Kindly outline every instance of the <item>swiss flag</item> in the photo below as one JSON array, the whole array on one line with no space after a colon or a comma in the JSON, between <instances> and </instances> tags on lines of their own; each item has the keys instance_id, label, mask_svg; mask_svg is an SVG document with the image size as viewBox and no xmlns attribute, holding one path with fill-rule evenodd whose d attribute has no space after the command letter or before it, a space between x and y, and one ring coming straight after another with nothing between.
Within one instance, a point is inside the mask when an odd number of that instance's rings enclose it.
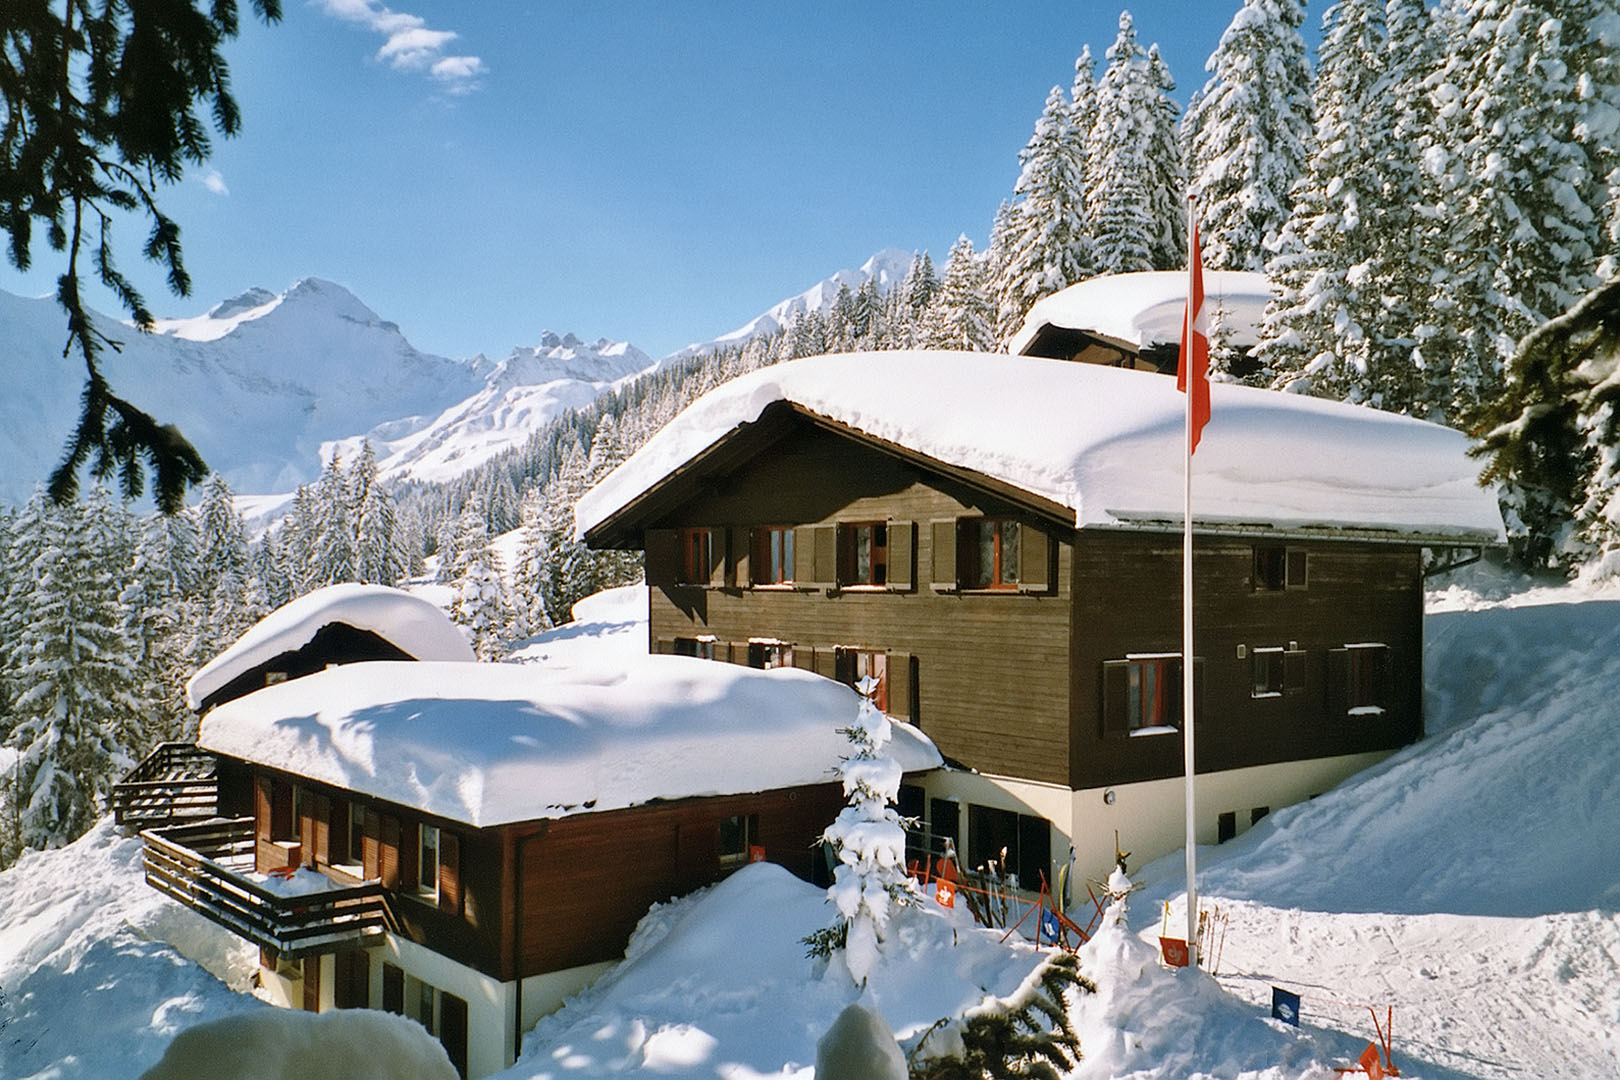
<instances>
[{"instance_id":1,"label":"swiss flag","mask_svg":"<svg viewBox=\"0 0 1620 1080\"><path fill-rule=\"evenodd\" d=\"M1177 380L1178 389L1189 394L1188 407L1190 417L1188 453L1189 457L1196 451L1203 429L1211 417L1208 376L1209 354L1208 327L1197 225L1194 219L1190 224L1188 262L1189 277L1188 298L1185 312Z\"/></svg>"}]
</instances>

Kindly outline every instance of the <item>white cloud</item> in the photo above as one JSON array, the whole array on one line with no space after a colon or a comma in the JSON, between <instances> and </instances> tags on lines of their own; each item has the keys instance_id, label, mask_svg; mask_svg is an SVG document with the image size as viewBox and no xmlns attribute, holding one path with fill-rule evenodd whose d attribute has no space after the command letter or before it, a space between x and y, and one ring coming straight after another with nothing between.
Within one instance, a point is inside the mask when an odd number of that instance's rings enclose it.
<instances>
[{"instance_id":1,"label":"white cloud","mask_svg":"<svg viewBox=\"0 0 1620 1080\"><path fill-rule=\"evenodd\" d=\"M400 71L428 73L453 93L464 93L476 88L478 78L487 70L477 56L445 55L444 49L458 37L457 32L431 29L420 16L394 11L377 0L316 0L329 16L359 25L384 37L384 42L375 55L377 59Z\"/></svg>"},{"instance_id":2,"label":"white cloud","mask_svg":"<svg viewBox=\"0 0 1620 1080\"><path fill-rule=\"evenodd\" d=\"M212 193L222 196L229 196L229 190L222 175L217 169L209 168L201 174L199 178L202 184Z\"/></svg>"}]
</instances>

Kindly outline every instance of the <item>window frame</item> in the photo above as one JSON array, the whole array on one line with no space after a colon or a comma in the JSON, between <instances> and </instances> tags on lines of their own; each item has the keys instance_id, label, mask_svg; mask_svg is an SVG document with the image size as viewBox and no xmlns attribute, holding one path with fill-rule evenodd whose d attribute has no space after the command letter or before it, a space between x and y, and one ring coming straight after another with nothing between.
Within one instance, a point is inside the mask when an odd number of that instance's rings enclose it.
<instances>
[{"instance_id":1,"label":"window frame","mask_svg":"<svg viewBox=\"0 0 1620 1080\"><path fill-rule=\"evenodd\" d=\"M1280 646L1254 647L1251 651L1251 699L1266 699L1283 697L1287 687L1285 658L1288 650ZM1265 663L1266 682L1262 683L1262 659Z\"/></svg>"},{"instance_id":2,"label":"window frame","mask_svg":"<svg viewBox=\"0 0 1620 1080\"><path fill-rule=\"evenodd\" d=\"M750 586L757 588L786 588L795 585L795 528L791 526L756 526L750 532L750 551L749 568Z\"/></svg>"},{"instance_id":3,"label":"window frame","mask_svg":"<svg viewBox=\"0 0 1620 1080\"><path fill-rule=\"evenodd\" d=\"M418 824L417 834L417 878L414 891L417 896L437 903L440 897L441 854L443 847L443 837L439 827L423 822ZM431 887L427 879L427 872L431 864ZM431 832L433 844L429 846L426 840ZM426 857L431 850L432 856L431 861Z\"/></svg>"},{"instance_id":4,"label":"window frame","mask_svg":"<svg viewBox=\"0 0 1620 1080\"><path fill-rule=\"evenodd\" d=\"M725 816L717 824L717 853L719 865L722 869L732 869L752 862L752 854L759 836L759 813L753 812ZM734 843L728 847L728 830L735 827L739 833L740 844Z\"/></svg>"},{"instance_id":5,"label":"window frame","mask_svg":"<svg viewBox=\"0 0 1620 1080\"><path fill-rule=\"evenodd\" d=\"M760 670L794 666L793 647L791 643L775 639L755 639L748 640L747 666ZM777 662L770 662L773 657Z\"/></svg>"},{"instance_id":6,"label":"window frame","mask_svg":"<svg viewBox=\"0 0 1620 1080\"><path fill-rule=\"evenodd\" d=\"M691 586L709 586L714 562L714 531L706 527L686 527L678 530L677 584Z\"/></svg>"},{"instance_id":7,"label":"window frame","mask_svg":"<svg viewBox=\"0 0 1620 1080\"><path fill-rule=\"evenodd\" d=\"M1309 553L1306 549L1280 544L1256 544L1252 546L1251 585L1253 593L1266 593L1307 590L1309 578Z\"/></svg>"},{"instance_id":8,"label":"window frame","mask_svg":"<svg viewBox=\"0 0 1620 1080\"><path fill-rule=\"evenodd\" d=\"M958 519L959 571L962 589L969 591L1018 591L1022 585L1022 562L1021 523L1011 516L987 516ZM983 577L983 545L988 537L991 547L988 580ZM1006 548L1009 538L1012 542L1014 567L1011 578L1006 573Z\"/></svg>"},{"instance_id":9,"label":"window frame","mask_svg":"<svg viewBox=\"0 0 1620 1080\"><path fill-rule=\"evenodd\" d=\"M1164 734L1181 731L1183 722L1183 669L1181 653L1127 655L1126 731L1129 736ZM1151 670L1155 672L1156 682L1164 684L1165 690L1154 689L1155 708L1151 717L1142 704L1146 674Z\"/></svg>"},{"instance_id":10,"label":"window frame","mask_svg":"<svg viewBox=\"0 0 1620 1080\"><path fill-rule=\"evenodd\" d=\"M698 636L677 637L673 639L674 655L687 656L701 659L712 660L716 659L717 639L715 635L696 635Z\"/></svg>"},{"instance_id":11,"label":"window frame","mask_svg":"<svg viewBox=\"0 0 1620 1080\"><path fill-rule=\"evenodd\" d=\"M1345 711L1348 716L1383 716L1390 710L1390 649L1386 643L1376 642L1346 644L1345 687Z\"/></svg>"},{"instance_id":12,"label":"window frame","mask_svg":"<svg viewBox=\"0 0 1620 1080\"><path fill-rule=\"evenodd\" d=\"M889 664L890 656L887 650L849 646L835 646L834 651L834 678L854 688L861 678L869 675L879 680L871 699L880 712L889 713Z\"/></svg>"},{"instance_id":13,"label":"window frame","mask_svg":"<svg viewBox=\"0 0 1620 1080\"><path fill-rule=\"evenodd\" d=\"M889 541L887 520L867 520L836 523L837 569L836 581L839 588L884 590L888 589L888 559ZM863 553L866 561L864 576L857 569Z\"/></svg>"}]
</instances>

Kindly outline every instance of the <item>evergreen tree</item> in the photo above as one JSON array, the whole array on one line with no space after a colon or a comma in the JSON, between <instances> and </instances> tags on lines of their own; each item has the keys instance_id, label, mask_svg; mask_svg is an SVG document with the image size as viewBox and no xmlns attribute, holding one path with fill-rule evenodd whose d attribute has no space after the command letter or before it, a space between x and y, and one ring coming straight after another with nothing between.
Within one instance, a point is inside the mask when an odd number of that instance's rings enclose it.
<instances>
[{"instance_id":1,"label":"evergreen tree","mask_svg":"<svg viewBox=\"0 0 1620 1080\"><path fill-rule=\"evenodd\" d=\"M892 736L892 724L872 700L877 681L867 678L859 687L862 697L856 716L848 727L840 729L853 746L851 754L841 760L839 772L849 803L820 837L836 857L835 878L826 895L839 911L832 926L804 939L812 956L827 956L841 948L847 969L857 985L864 986L875 963L891 917L898 908L918 905L921 897L905 866L905 823L894 806L903 773L897 761L883 751Z\"/></svg>"},{"instance_id":2,"label":"evergreen tree","mask_svg":"<svg viewBox=\"0 0 1620 1080\"><path fill-rule=\"evenodd\" d=\"M924 314L920 344L927 348L963 351L991 351L995 346L995 312L984 277L981 261L968 237L963 234L952 247L941 289Z\"/></svg>"},{"instance_id":3,"label":"evergreen tree","mask_svg":"<svg viewBox=\"0 0 1620 1080\"><path fill-rule=\"evenodd\" d=\"M1073 999L1080 993L1096 993L1096 985L1080 973L1078 957L1071 953L1054 950L1008 998L989 998L950 1023L942 1022L927 1032L912 1054L910 1080L1059 1080L1072 1074L1081 1059L1080 1039L1069 1016Z\"/></svg>"},{"instance_id":4,"label":"evergreen tree","mask_svg":"<svg viewBox=\"0 0 1620 1080\"><path fill-rule=\"evenodd\" d=\"M1083 221L1086 235L1094 241L1095 231L1096 169L1092 161L1093 151L1093 140L1098 118L1098 90L1095 73L1095 63L1089 45L1084 45L1075 63L1075 74L1070 93L1070 128L1076 141L1081 161L1083 186L1082 199L1084 210Z\"/></svg>"},{"instance_id":5,"label":"evergreen tree","mask_svg":"<svg viewBox=\"0 0 1620 1080\"><path fill-rule=\"evenodd\" d=\"M358 581L355 547L355 532L351 512L351 487L338 456L335 452L324 467L315 487L314 498L316 517L314 524L314 564L309 571L312 588Z\"/></svg>"},{"instance_id":6,"label":"evergreen tree","mask_svg":"<svg viewBox=\"0 0 1620 1080\"><path fill-rule=\"evenodd\" d=\"M1147 70L1152 91L1147 185L1150 213L1158 228L1151 255L1154 268L1161 270L1185 267L1187 246L1187 175L1179 134L1180 108L1173 96L1176 84L1155 43L1148 49Z\"/></svg>"},{"instance_id":7,"label":"evergreen tree","mask_svg":"<svg viewBox=\"0 0 1620 1080\"><path fill-rule=\"evenodd\" d=\"M4 743L19 753L9 796L21 825L21 845L34 848L58 846L76 838L92 824L115 777L131 763L124 748L140 725L140 704L136 691L135 657L118 602L116 524L104 491L96 491L90 504L54 508L37 515L38 531L27 542L33 556L27 566L31 585L15 654L22 661L15 677L18 687Z\"/></svg>"},{"instance_id":8,"label":"evergreen tree","mask_svg":"<svg viewBox=\"0 0 1620 1080\"><path fill-rule=\"evenodd\" d=\"M1154 202L1150 187L1153 170L1148 158L1153 138L1158 91L1144 51L1136 41L1133 22L1128 12L1121 12L1117 40L1106 52L1108 63L1097 92L1097 120L1088 143L1095 172L1091 187L1095 269L1101 274L1153 269L1161 227L1153 218Z\"/></svg>"},{"instance_id":9,"label":"evergreen tree","mask_svg":"<svg viewBox=\"0 0 1620 1080\"><path fill-rule=\"evenodd\" d=\"M453 581L454 596L450 610L451 619L468 630L474 652L479 660L492 662L501 659L505 643L511 635L511 611L507 600L498 557L490 545L487 523L476 506L470 504L458 520L456 572Z\"/></svg>"},{"instance_id":10,"label":"evergreen tree","mask_svg":"<svg viewBox=\"0 0 1620 1080\"><path fill-rule=\"evenodd\" d=\"M394 585L408 575L409 559L400 535L394 499L377 480L378 470L373 449L367 439L348 476L349 501L354 510L354 527L355 579L364 583Z\"/></svg>"},{"instance_id":11,"label":"evergreen tree","mask_svg":"<svg viewBox=\"0 0 1620 1080\"><path fill-rule=\"evenodd\" d=\"M924 313L933 302L941 287L929 254L925 251L914 257L902 282L899 292L901 301L908 315L905 320L914 325L920 324Z\"/></svg>"},{"instance_id":12,"label":"evergreen tree","mask_svg":"<svg viewBox=\"0 0 1620 1080\"><path fill-rule=\"evenodd\" d=\"M539 489L531 489L524 497L522 530L516 565L513 569L512 603L515 635L520 638L530 637L556 624L545 604L545 574L549 556L543 519L545 503Z\"/></svg>"},{"instance_id":13,"label":"evergreen tree","mask_svg":"<svg viewBox=\"0 0 1620 1080\"><path fill-rule=\"evenodd\" d=\"M1021 172L1014 188L1014 201L1009 205L991 247L997 266L997 338L1004 343L1022 327L1023 319L1035 301L1090 276L1090 239L1086 227L1084 150L1082 140L1072 127L1074 112L1060 88L1053 87L1030 140L1020 153Z\"/></svg>"},{"instance_id":14,"label":"evergreen tree","mask_svg":"<svg viewBox=\"0 0 1620 1080\"><path fill-rule=\"evenodd\" d=\"M1291 215L1291 188L1304 173L1311 146L1310 77L1305 45L1299 31L1304 19L1305 0L1245 0L1205 67L1211 77L1186 111L1183 134L1192 193L1202 222L1200 236L1205 265L1213 269L1263 270L1271 248Z\"/></svg>"},{"instance_id":15,"label":"evergreen tree","mask_svg":"<svg viewBox=\"0 0 1620 1080\"><path fill-rule=\"evenodd\" d=\"M204 496L198 510L199 566L196 592L203 608L194 630L195 640L191 653L204 664L235 641L263 612L262 585L257 598L251 584L257 580L252 575L244 526L234 506L229 485L216 473L204 484Z\"/></svg>"}]
</instances>

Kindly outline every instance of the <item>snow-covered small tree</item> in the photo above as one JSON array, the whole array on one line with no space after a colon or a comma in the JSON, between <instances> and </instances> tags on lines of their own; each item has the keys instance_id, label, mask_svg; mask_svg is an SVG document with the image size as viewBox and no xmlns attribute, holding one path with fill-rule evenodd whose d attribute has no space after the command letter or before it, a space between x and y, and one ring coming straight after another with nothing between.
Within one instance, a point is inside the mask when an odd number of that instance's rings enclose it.
<instances>
[{"instance_id":1,"label":"snow-covered small tree","mask_svg":"<svg viewBox=\"0 0 1620 1080\"><path fill-rule=\"evenodd\" d=\"M858 688L863 695L857 714L849 726L839 730L852 742L852 752L841 760L840 772L844 791L850 802L820 837L837 859L834 881L826 893L838 912L832 925L804 939L812 956L828 956L841 949L847 969L857 985L864 985L876 961L891 917L898 908L920 904L920 893L905 868L905 823L894 806L903 775L899 763L883 751L892 736L892 724L871 699L877 682L867 677Z\"/></svg>"},{"instance_id":2,"label":"snow-covered small tree","mask_svg":"<svg viewBox=\"0 0 1620 1080\"><path fill-rule=\"evenodd\" d=\"M1071 1074L1082 1058L1080 1041L1069 1014L1073 1000L1080 993L1096 993L1096 985L1080 973L1078 959L1072 952L1052 950L1013 993L1004 998L990 997L953 1019L941 1022L925 1034L911 1053L911 1080L1059 1080Z\"/></svg>"},{"instance_id":3,"label":"snow-covered small tree","mask_svg":"<svg viewBox=\"0 0 1620 1080\"><path fill-rule=\"evenodd\" d=\"M487 524L474 504L470 504L458 520L455 575L452 582L454 591L450 612L452 620L468 630L474 652L481 661L500 660L506 641L510 638L512 617L498 558L489 542Z\"/></svg>"},{"instance_id":4,"label":"snow-covered small tree","mask_svg":"<svg viewBox=\"0 0 1620 1080\"><path fill-rule=\"evenodd\" d=\"M348 498L353 510L353 544L355 581L393 586L408 574L410 561L400 536L394 498L378 481L378 468L372 445L366 440L347 476Z\"/></svg>"},{"instance_id":5,"label":"snow-covered small tree","mask_svg":"<svg viewBox=\"0 0 1620 1080\"><path fill-rule=\"evenodd\" d=\"M962 234L952 247L941 288L924 314L920 344L927 348L963 351L991 351L995 346L995 313L981 259L967 236Z\"/></svg>"}]
</instances>

